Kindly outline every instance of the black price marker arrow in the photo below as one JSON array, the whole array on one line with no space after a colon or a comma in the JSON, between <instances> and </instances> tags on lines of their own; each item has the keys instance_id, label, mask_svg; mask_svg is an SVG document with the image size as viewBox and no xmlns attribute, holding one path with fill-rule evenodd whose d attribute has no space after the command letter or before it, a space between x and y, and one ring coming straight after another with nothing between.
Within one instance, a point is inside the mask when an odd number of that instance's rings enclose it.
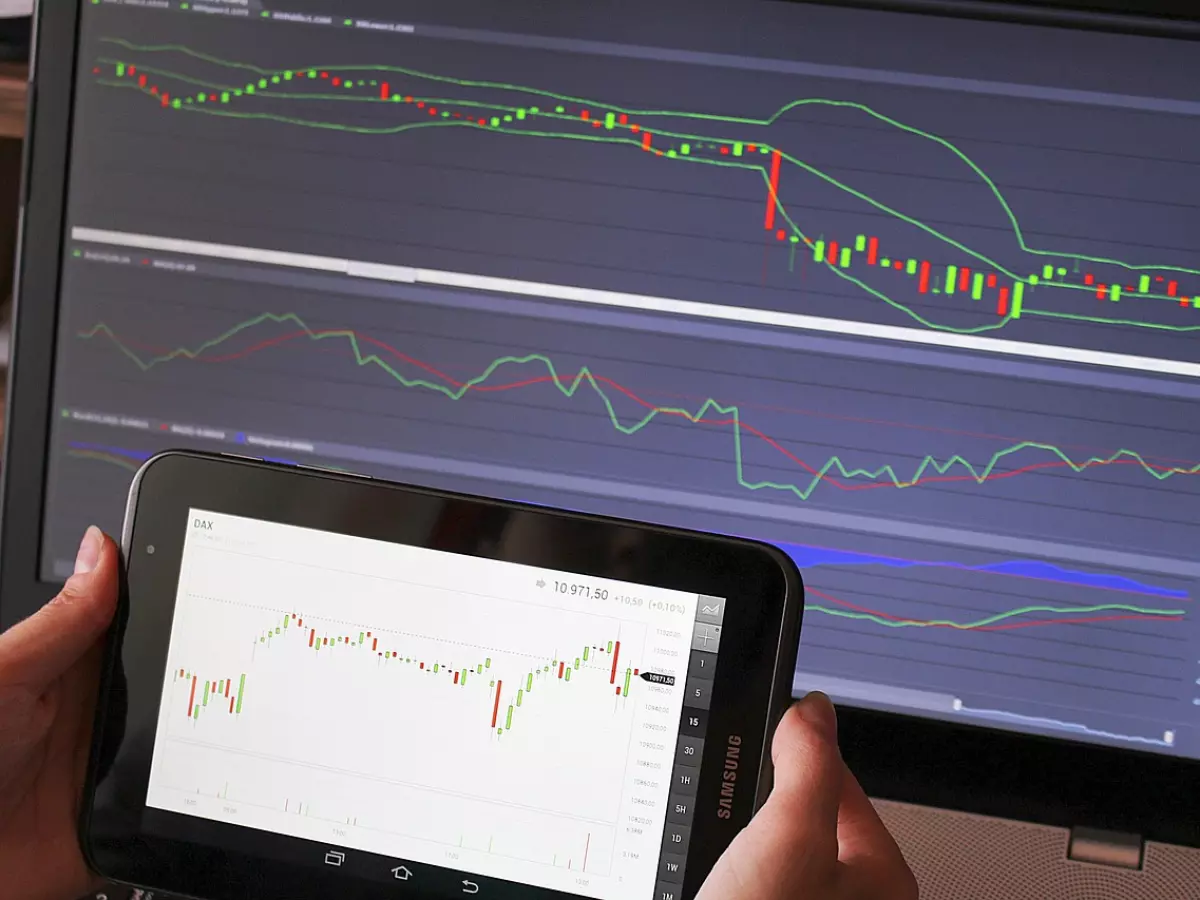
<instances>
[{"instance_id":1,"label":"black price marker arrow","mask_svg":"<svg viewBox=\"0 0 1200 900\"><path fill-rule=\"evenodd\" d=\"M649 672L641 672L637 677L650 683L671 686L675 684L676 680L675 676Z\"/></svg>"}]
</instances>

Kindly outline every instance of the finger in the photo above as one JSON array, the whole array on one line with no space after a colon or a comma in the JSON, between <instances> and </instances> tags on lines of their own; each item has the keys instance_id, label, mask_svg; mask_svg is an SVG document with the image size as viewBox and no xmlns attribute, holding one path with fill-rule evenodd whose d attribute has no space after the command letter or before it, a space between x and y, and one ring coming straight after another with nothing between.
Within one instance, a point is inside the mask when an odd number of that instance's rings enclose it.
<instances>
[{"instance_id":1,"label":"finger","mask_svg":"<svg viewBox=\"0 0 1200 900\"><path fill-rule=\"evenodd\" d=\"M779 724L773 741L774 787L765 805L724 853L702 888L698 900L742 900L830 896L838 876L837 827L844 766L836 745L836 718L828 698L814 693L790 709Z\"/></svg>"},{"instance_id":2,"label":"finger","mask_svg":"<svg viewBox=\"0 0 1200 900\"><path fill-rule=\"evenodd\" d=\"M76 573L68 580L59 594L37 612L0 635L0 684L20 684L39 691L61 676L93 646L105 632L115 612L118 594L118 552L114 543L97 529L89 528L80 546L76 563Z\"/></svg>"},{"instance_id":3,"label":"finger","mask_svg":"<svg viewBox=\"0 0 1200 900\"><path fill-rule=\"evenodd\" d=\"M832 704L824 694L814 691L792 707L785 715L776 731L772 747L774 770L774 785L767 807L775 806L784 814L797 817L807 831L833 837L836 833L845 767L838 750L836 715Z\"/></svg>"}]
</instances>

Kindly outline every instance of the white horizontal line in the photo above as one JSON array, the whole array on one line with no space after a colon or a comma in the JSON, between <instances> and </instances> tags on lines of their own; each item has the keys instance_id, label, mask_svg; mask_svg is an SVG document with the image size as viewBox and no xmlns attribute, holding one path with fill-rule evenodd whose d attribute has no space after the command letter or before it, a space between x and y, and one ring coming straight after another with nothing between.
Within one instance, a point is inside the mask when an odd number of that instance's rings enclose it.
<instances>
[{"instance_id":1,"label":"white horizontal line","mask_svg":"<svg viewBox=\"0 0 1200 900\"><path fill-rule=\"evenodd\" d=\"M792 313L605 290L383 264L89 228L74 227L71 238L78 241L345 274L377 280L431 285L662 313L882 340L1129 370L1150 373L1200 378L1200 364L1134 355L819 317Z\"/></svg>"}]
</instances>

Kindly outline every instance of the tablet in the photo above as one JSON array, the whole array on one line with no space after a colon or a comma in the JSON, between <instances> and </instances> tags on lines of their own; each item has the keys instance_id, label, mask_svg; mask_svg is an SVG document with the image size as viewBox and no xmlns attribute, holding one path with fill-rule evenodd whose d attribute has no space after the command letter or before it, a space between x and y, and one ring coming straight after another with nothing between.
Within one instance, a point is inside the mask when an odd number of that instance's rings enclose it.
<instances>
[{"instance_id":1,"label":"tablet","mask_svg":"<svg viewBox=\"0 0 1200 900\"><path fill-rule=\"evenodd\" d=\"M133 481L123 537L126 577L120 614L110 642L81 827L88 862L103 876L140 886L219 899L433 896L689 898L769 789L769 737L788 700L803 606L802 582L792 561L771 546L250 460L178 452L150 459Z\"/></svg>"}]
</instances>

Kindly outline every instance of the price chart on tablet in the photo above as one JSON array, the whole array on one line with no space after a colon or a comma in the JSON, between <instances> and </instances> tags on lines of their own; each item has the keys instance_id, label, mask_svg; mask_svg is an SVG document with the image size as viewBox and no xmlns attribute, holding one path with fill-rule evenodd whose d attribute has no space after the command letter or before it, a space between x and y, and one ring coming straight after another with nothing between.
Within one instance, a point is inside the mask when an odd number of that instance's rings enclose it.
<instances>
[{"instance_id":1,"label":"price chart on tablet","mask_svg":"<svg viewBox=\"0 0 1200 900\"><path fill-rule=\"evenodd\" d=\"M180 578L148 802L157 808L375 852L604 897L654 882L698 597L193 510Z\"/></svg>"}]
</instances>

